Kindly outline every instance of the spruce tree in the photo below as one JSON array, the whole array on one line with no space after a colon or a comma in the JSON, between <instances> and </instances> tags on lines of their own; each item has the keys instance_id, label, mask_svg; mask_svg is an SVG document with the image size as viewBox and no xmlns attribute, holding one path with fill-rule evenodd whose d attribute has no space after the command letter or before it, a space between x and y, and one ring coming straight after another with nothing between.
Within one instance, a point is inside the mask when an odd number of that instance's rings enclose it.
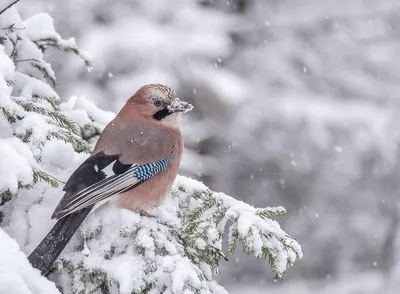
<instances>
[{"instance_id":1,"label":"spruce tree","mask_svg":"<svg viewBox=\"0 0 400 294\"><path fill-rule=\"evenodd\" d=\"M292 266L297 257L302 257L301 248L298 242L284 232L273 218L285 214L285 208L255 208L222 193L216 193L197 181L179 176L164 204L149 211L153 217L143 217L136 213L115 208L112 204L105 205L88 217L54 266L54 270L50 278L65 293L226 293L225 289L214 280L214 276L221 262L227 262L239 245L246 254L266 259L275 275L276 280L283 278L287 268ZM1 213L5 216L0 223L4 231L17 240L24 251L28 254L44 235L51 224L50 217L53 206L62 196L62 186L57 178L65 179L90 151L90 144L100 132L111 114L98 109L91 101L75 97L62 104L55 90L56 78L51 66L44 58L46 50L53 49L75 54L90 68L90 58L78 49L73 39L63 40L55 30L52 18L47 14L41 13L23 21L14 7L10 7L0 13L0 110L0 151L4 157L0 172ZM4 264L4 254L0 254L0 265ZM39 219L47 222L44 226ZM1 236L6 236L0 228ZM26 282L27 288L33 284Z\"/></svg>"},{"instance_id":2,"label":"spruce tree","mask_svg":"<svg viewBox=\"0 0 400 294\"><path fill-rule=\"evenodd\" d=\"M76 152L91 152L86 139L88 139L87 131L99 132L90 125L79 126L60 111L60 98L52 87L56 85L56 78L50 64L44 60L45 51L51 48L73 53L82 58L87 68L91 67L91 60L77 48L74 39L64 40L56 33L51 17L46 14L38 14L24 21L23 22L15 8L11 7L0 15L0 27L2 28L0 38L0 48L2 76L0 112L8 124L3 126L3 136L8 136L12 133L13 138L3 139L2 146L10 149L23 148L28 154L17 154L19 158L12 161L18 162L28 160L30 167L24 175L16 171L10 170L14 177L7 185L0 185L0 202L3 203L17 195L19 189L31 189L38 181L42 180L53 186L58 186L57 180L44 171L40 169L41 151L47 142L54 139L61 140L72 145Z\"/></svg>"}]
</instances>

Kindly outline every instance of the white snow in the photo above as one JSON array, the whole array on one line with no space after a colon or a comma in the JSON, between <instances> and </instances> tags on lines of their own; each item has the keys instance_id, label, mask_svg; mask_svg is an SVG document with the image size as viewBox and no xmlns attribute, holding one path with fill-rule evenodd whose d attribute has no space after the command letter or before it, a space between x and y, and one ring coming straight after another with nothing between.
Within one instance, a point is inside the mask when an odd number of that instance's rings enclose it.
<instances>
[{"instance_id":1,"label":"white snow","mask_svg":"<svg viewBox=\"0 0 400 294\"><path fill-rule=\"evenodd\" d=\"M31 98L33 94L45 97L53 97L59 99L58 94L52 89L50 85L38 79L16 71L16 79L15 90L22 96L27 98Z\"/></svg>"},{"instance_id":2,"label":"white snow","mask_svg":"<svg viewBox=\"0 0 400 294\"><path fill-rule=\"evenodd\" d=\"M14 132L4 117L2 120L2 126L0 130L0 151L3 156L3 161L0 167L0 174L1 178L0 185L0 192L8 190L13 193L17 192L18 188L18 184L28 184L32 182L33 178L33 173L32 168L35 168L37 165L32 152L27 145L22 143L20 140L12 136ZM15 67L13 64L11 59L5 54L4 47L0 44L0 107L3 107L12 114L15 112L19 114L24 113L21 107L13 102L11 95L13 88L8 82L12 82L16 78Z\"/></svg>"},{"instance_id":3,"label":"white snow","mask_svg":"<svg viewBox=\"0 0 400 294\"><path fill-rule=\"evenodd\" d=\"M79 269L69 272L83 264L85 271L102 272L106 274L104 282L113 281L118 284L120 293L141 292L150 282L154 287L151 293L159 293L164 287L173 293L182 293L202 288L201 293L228 293L212 280L211 267L202 262L198 265L194 264L186 255L183 248L173 232L182 232L181 216L203 202L195 199L192 194L201 195L211 195L231 207L225 217L239 216L241 222L252 228L254 234L248 236L250 245L256 249L255 255L261 247L265 246L275 249L280 249L277 239L260 239L259 232L280 236L284 234L273 220L266 220L254 215L258 210L221 193L212 193L203 183L180 176L176 180L172 191L161 206L150 210L149 213L155 217L142 217L136 213L116 208L112 202L102 207L88 217L60 257L68 263L62 275L57 281L63 288L89 292L97 287L85 279L85 272ZM62 194L59 188L44 189L44 184L29 193L21 193L18 199L5 205L4 210L6 216L3 224L8 233L17 238L27 252L31 251L53 224L49 221L51 213ZM203 248L209 245L220 248L222 244L218 232L223 226L218 226L212 221L201 228L205 230L205 237L193 238L195 248ZM297 253L301 255L301 248L296 249L288 255L282 250L276 252L278 270L285 270L288 256L294 261ZM58 156L55 150L59 145L56 141L47 145L44 151L43 159L45 166ZM74 163L65 170L59 169L64 165L60 164L53 171L58 171L55 175L62 178L73 171ZM73 163L84 159L80 156L72 158ZM79 244L85 244L82 251L76 250ZM211 217L211 209L203 217ZM241 229L243 236L247 229ZM187 202L192 203L185 208ZM30 214L24 214L27 209ZM109 258L103 258L109 253Z\"/></svg>"},{"instance_id":4,"label":"white snow","mask_svg":"<svg viewBox=\"0 0 400 294\"><path fill-rule=\"evenodd\" d=\"M14 78L15 65L5 52L5 47L2 45L0 45L0 74L3 79L8 80L13 80Z\"/></svg>"},{"instance_id":5,"label":"white snow","mask_svg":"<svg viewBox=\"0 0 400 294\"><path fill-rule=\"evenodd\" d=\"M60 293L54 283L41 276L40 272L32 267L23 252L21 252L18 244L0 228L0 294L55 294Z\"/></svg>"},{"instance_id":6,"label":"white snow","mask_svg":"<svg viewBox=\"0 0 400 294\"><path fill-rule=\"evenodd\" d=\"M25 33L26 37L34 41L42 39L51 38L59 39L60 35L56 31L54 26L54 22L52 18L49 14L45 13L38 13L27 19L22 22L25 27Z\"/></svg>"},{"instance_id":7,"label":"white snow","mask_svg":"<svg viewBox=\"0 0 400 294\"><path fill-rule=\"evenodd\" d=\"M14 7L12 7L3 12L0 19L0 26L1 28L5 28L10 26L14 24L15 27L18 28L23 28L21 18L16 8ZM20 31L16 33L24 34L23 33L24 30L18 30L16 31Z\"/></svg>"},{"instance_id":8,"label":"white snow","mask_svg":"<svg viewBox=\"0 0 400 294\"><path fill-rule=\"evenodd\" d=\"M12 87L6 83L9 82L13 82L15 78L15 67L12 61L5 52L5 49L3 45L0 45L0 101L0 106L5 107L10 107L11 104L9 100L12 91Z\"/></svg>"},{"instance_id":9,"label":"white snow","mask_svg":"<svg viewBox=\"0 0 400 294\"><path fill-rule=\"evenodd\" d=\"M60 108L66 115L75 121L78 125L83 126L86 124L94 122L98 126L103 127L109 123L115 116L114 112L102 110L91 101L84 97L72 96L65 102L61 103Z\"/></svg>"},{"instance_id":10,"label":"white snow","mask_svg":"<svg viewBox=\"0 0 400 294\"><path fill-rule=\"evenodd\" d=\"M7 138L5 139L0 139L0 153L3 156L2 163L0 166L0 173L1 177L0 186L0 191L9 190L13 193L17 192L18 188L18 183L25 184L29 184L33 178L33 174L32 167L35 167L37 165L33 157L31 150L17 138Z\"/></svg>"}]
</instances>

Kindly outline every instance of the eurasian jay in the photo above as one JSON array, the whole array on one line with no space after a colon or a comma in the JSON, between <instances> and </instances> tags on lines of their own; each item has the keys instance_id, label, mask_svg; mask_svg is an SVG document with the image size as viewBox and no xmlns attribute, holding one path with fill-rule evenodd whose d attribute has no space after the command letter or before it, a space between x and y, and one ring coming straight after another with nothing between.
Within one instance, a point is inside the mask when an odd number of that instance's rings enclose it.
<instances>
[{"instance_id":1,"label":"eurasian jay","mask_svg":"<svg viewBox=\"0 0 400 294\"><path fill-rule=\"evenodd\" d=\"M99 138L91 156L78 167L66 183L64 187L65 194L54 211L52 218L59 220L28 258L32 265L41 271L42 275L47 275L51 269L52 265L83 221L92 210L112 197L119 207L143 213L146 209L161 203L170 190L177 175L183 149L183 141L180 129L180 114L191 110L192 106L186 102L180 101L173 90L166 86L158 84L150 84L142 87L129 99L115 118L106 127Z\"/></svg>"}]
</instances>

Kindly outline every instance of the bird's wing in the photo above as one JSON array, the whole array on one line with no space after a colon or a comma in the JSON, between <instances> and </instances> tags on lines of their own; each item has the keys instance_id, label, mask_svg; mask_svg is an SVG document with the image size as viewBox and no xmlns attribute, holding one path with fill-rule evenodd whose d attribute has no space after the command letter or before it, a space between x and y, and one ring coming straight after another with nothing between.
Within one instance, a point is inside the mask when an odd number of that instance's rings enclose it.
<instances>
[{"instance_id":1,"label":"bird's wing","mask_svg":"<svg viewBox=\"0 0 400 294\"><path fill-rule=\"evenodd\" d=\"M127 122L118 117L117 117L105 128L96 145L93 153L102 152L107 155L120 155L119 160L124 164L143 163L154 162L154 159L160 160L166 157L172 152L175 147L175 141L174 134L166 128L162 128L158 126L144 122Z\"/></svg>"},{"instance_id":2,"label":"bird's wing","mask_svg":"<svg viewBox=\"0 0 400 294\"><path fill-rule=\"evenodd\" d=\"M122 130L115 127L115 122L111 134L105 130L96 147L94 153L83 163L75 171L65 185L64 190L66 193L55 210L52 217L59 219L74 212L93 205L111 196L134 188L161 171L167 167L171 160L175 148L171 133L166 130L161 130L149 127L145 128L140 127L136 128L131 128L127 135L123 135L126 125Z\"/></svg>"}]
</instances>

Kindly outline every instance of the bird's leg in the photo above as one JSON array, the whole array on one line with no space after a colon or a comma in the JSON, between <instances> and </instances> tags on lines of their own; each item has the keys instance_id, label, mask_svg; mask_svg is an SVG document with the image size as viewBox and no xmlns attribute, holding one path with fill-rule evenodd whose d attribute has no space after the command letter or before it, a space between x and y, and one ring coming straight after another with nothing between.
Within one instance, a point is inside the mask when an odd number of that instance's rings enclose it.
<instances>
[{"instance_id":1,"label":"bird's leg","mask_svg":"<svg viewBox=\"0 0 400 294\"><path fill-rule=\"evenodd\" d=\"M156 217L143 210L140 210L139 212L141 216L143 216L155 218Z\"/></svg>"}]
</instances>

